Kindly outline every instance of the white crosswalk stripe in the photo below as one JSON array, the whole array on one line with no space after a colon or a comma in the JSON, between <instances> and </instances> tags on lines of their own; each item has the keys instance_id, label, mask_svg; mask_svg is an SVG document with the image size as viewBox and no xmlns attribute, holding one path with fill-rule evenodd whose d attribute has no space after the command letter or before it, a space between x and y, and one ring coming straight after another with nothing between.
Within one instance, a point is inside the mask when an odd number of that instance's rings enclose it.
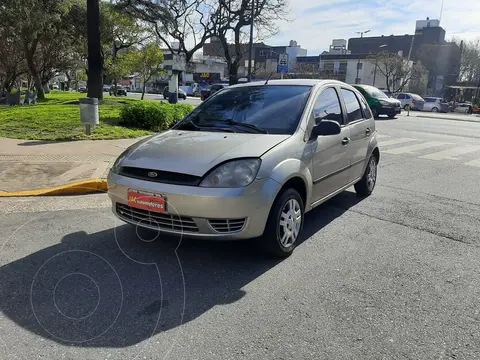
<instances>
[{"instance_id":1,"label":"white crosswalk stripe","mask_svg":"<svg viewBox=\"0 0 480 360\"><path fill-rule=\"evenodd\" d=\"M382 140L378 141L378 142L381 147L385 146L394 145L405 143L408 142L417 141L419 140L408 138L400 138L396 139L393 139L381 141Z\"/></svg>"},{"instance_id":2,"label":"white crosswalk stripe","mask_svg":"<svg viewBox=\"0 0 480 360\"><path fill-rule=\"evenodd\" d=\"M416 151L423 150L430 148L437 147L445 145L451 145L451 143L436 141L429 141L431 142L426 142L418 144L411 145L385 150L383 152L391 154L414 154Z\"/></svg>"},{"instance_id":3,"label":"white crosswalk stripe","mask_svg":"<svg viewBox=\"0 0 480 360\"><path fill-rule=\"evenodd\" d=\"M477 159L470 161L464 164L470 166L479 167L480 169L480 159Z\"/></svg>"},{"instance_id":4,"label":"white crosswalk stripe","mask_svg":"<svg viewBox=\"0 0 480 360\"><path fill-rule=\"evenodd\" d=\"M426 155L420 156L420 158L434 160L441 160L446 159L455 160L459 159L454 156L462 155L480 150L480 146L476 145L467 145L469 146L464 146L448 149L434 153Z\"/></svg>"}]
</instances>

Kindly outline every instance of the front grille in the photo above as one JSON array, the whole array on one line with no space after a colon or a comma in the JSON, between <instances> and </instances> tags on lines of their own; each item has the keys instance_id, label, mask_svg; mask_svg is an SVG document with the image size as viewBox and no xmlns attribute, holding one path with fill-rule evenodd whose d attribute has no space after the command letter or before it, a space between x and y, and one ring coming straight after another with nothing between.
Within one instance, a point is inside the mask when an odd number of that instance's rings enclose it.
<instances>
[{"instance_id":1,"label":"front grille","mask_svg":"<svg viewBox=\"0 0 480 360\"><path fill-rule=\"evenodd\" d=\"M198 186L200 183L202 178L197 176L187 174L172 172L157 170L140 168L132 167L122 167L120 170L120 175L147 181L179 185L194 186ZM158 175L155 177L148 176L148 174L153 172Z\"/></svg>"},{"instance_id":2,"label":"front grille","mask_svg":"<svg viewBox=\"0 0 480 360\"><path fill-rule=\"evenodd\" d=\"M221 233L237 232L243 229L246 219L244 218L242 219L212 219L208 220L208 221L210 225L216 232Z\"/></svg>"},{"instance_id":3,"label":"front grille","mask_svg":"<svg viewBox=\"0 0 480 360\"><path fill-rule=\"evenodd\" d=\"M135 208L120 203L116 203L116 211L119 217L123 219L148 225L161 229L170 230L189 232L199 232L197 225L191 217L180 216L168 214L163 214Z\"/></svg>"}]
</instances>

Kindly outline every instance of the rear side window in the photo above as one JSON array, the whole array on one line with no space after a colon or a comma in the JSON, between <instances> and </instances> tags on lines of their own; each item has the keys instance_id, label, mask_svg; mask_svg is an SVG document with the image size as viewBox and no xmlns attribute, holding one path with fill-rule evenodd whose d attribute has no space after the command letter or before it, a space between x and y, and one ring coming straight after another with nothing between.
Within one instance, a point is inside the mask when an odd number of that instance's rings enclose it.
<instances>
[{"instance_id":1,"label":"rear side window","mask_svg":"<svg viewBox=\"0 0 480 360\"><path fill-rule=\"evenodd\" d=\"M366 119L373 117L369 106L367 102L363 96L358 94L357 95L357 96L361 106L363 114L363 117Z\"/></svg>"},{"instance_id":2,"label":"rear side window","mask_svg":"<svg viewBox=\"0 0 480 360\"><path fill-rule=\"evenodd\" d=\"M431 102L429 103L433 102L436 102L436 99L434 98L425 98L426 103L427 102Z\"/></svg>"},{"instance_id":3,"label":"rear side window","mask_svg":"<svg viewBox=\"0 0 480 360\"><path fill-rule=\"evenodd\" d=\"M405 99L405 95L403 94L399 94L397 97L397 99Z\"/></svg>"},{"instance_id":4,"label":"rear side window","mask_svg":"<svg viewBox=\"0 0 480 360\"><path fill-rule=\"evenodd\" d=\"M347 116L348 122L349 123L354 121L363 119L363 115L357 98L354 92L342 88L341 91L345 104L347 112Z\"/></svg>"},{"instance_id":5,"label":"rear side window","mask_svg":"<svg viewBox=\"0 0 480 360\"><path fill-rule=\"evenodd\" d=\"M343 119L341 107L339 99L337 93L334 88L326 88L317 98L314 107L313 113L315 120L316 125L323 120L329 120L336 121L340 124L343 124Z\"/></svg>"}]
</instances>

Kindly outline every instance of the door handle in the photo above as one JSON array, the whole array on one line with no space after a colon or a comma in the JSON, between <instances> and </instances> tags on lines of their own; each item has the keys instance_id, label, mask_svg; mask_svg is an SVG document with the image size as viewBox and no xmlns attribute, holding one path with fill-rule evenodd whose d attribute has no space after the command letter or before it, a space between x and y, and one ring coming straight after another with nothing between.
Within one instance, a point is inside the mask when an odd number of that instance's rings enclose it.
<instances>
[{"instance_id":1,"label":"door handle","mask_svg":"<svg viewBox=\"0 0 480 360\"><path fill-rule=\"evenodd\" d=\"M342 144L342 145L346 145L350 142L350 138L345 137L344 139L343 137Z\"/></svg>"},{"instance_id":2,"label":"door handle","mask_svg":"<svg viewBox=\"0 0 480 360\"><path fill-rule=\"evenodd\" d=\"M365 130L366 135L370 135L371 131L370 128L366 128L366 132Z\"/></svg>"}]
</instances>

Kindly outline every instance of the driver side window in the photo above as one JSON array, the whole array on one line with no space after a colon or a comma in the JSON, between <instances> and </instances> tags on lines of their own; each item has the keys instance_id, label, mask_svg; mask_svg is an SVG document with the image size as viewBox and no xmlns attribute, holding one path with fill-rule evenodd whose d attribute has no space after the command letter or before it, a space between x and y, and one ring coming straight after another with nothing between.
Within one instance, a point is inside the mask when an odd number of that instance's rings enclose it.
<instances>
[{"instance_id":1,"label":"driver side window","mask_svg":"<svg viewBox=\"0 0 480 360\"><path fill-rule=\"evenodd\" d=\"M333 88L327 88L321 92L321 93L317 98L314 106L313 113L315 120L315 125L316 125L323 120L332 120L338 122L341 126L343 123L343 117L340 102L336 90Z\"/></svg>"}]
</instances>

